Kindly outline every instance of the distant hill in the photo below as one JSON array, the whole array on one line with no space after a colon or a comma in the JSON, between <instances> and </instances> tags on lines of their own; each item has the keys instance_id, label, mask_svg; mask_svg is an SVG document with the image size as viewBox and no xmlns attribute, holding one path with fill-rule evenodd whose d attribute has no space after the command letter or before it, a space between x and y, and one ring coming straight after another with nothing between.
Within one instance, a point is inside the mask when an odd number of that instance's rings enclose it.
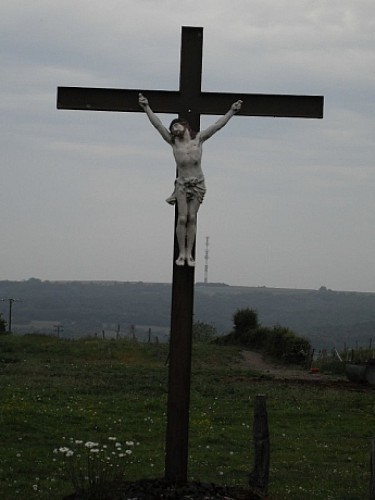
<instances>
[{"instance_id":1,"label":"distant hill","mask_svg":"<svg viewBox=\"0 0 375 500\"><path fill-rule=\"evenodd\" d=\"M151 330L153 338L157 336L161 341L166 339L169 330L171 294L171 284L135 282L77 281L61 282L43 281L34 278L24 281L0 281L0 298L16 298L22 300L13 305L13 331L19 333L34 330L52 333L54 324L63 324L63 336L101 335L103 331L112 336L116 334L147 338ZM195 288L195 300L194 319L213 324L222 335L232 330L232 316L237 309L248 307L257 310L260 321L265 327L279 324L307 337L315 348L342 348L345 344L349 347L361 346L368 347L373 337L375 347L375 293L337 292L323 287L319 290L305 290L258 287L236 287L223 284L206 284L198 283ZM8 302L0 302L0 312L8 319Z\"/></svg>"}]
</instances>

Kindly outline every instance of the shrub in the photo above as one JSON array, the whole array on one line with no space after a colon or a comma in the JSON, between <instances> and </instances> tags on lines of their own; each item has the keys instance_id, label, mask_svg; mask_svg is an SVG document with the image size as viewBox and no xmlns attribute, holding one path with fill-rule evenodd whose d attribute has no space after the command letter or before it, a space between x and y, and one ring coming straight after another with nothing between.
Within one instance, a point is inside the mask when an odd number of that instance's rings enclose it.
<instances>
[{"instance_id":1,"label":"shrub","mask_svg":"<svg viewBox=\"0 0 375 500\"><path fill-rule=\"evenodd\" d=\"M7 323L3 318L2 313L0 313L0 334L6 332Z\"/></svg>"},{"instance_id":2,"label":"shrub","mask_svg":"<svg viewBox=\"0 0 375 500\"><path fill-rule=\"evenodd\" d=\"M297 335L293 331L288 328L277 325L271 328L267 327L259 326L257 313L249 308L242 310L237 310L233 317L234 323L234 331L227 335L216 339L216 344L226 345L230 344L241 345L245 347L263 352L286 363L304 363L311 350L310 342L306 339Z\"/></svg>"},{"instance_id":3,"label":"shrub","mask_svg":"<svg viewBox=\"0 0 375 500\"><path fill-rule=\"evenodd\" d=\"M242 332L251 329L255 329L259 327L258 319L258 315L256 311L251 309L247 308L245 309L238 309L234 316L233 315L234 328L236 332Z\"/></svg>"},{"instance_id":4,"label":"shrub","mask_svg":"<svg viewBox=\"0 0 375 500\"><path fill-rule=\"evenodd\" d=\"M213 340L218 335L217 331L215 327L209 324L205 323L201 321L197 321L193 323L193 330L192 334L193 336L193 340L199 341L202 342L209 342Z\"/></svg>"},{"instance_id":5,"label":"shrub","mask_svg":"<svg viewBox=\"0 0 375 500\"><path fill-rule=\"evenodd\" d=\"M276 324L272 329L266 329L267 331L266 342L262 350L271 356L281 360L286 363L303 363L311 350L311 346L308 340L299 336L289 329Z\"/></svg>"}]
</instances>

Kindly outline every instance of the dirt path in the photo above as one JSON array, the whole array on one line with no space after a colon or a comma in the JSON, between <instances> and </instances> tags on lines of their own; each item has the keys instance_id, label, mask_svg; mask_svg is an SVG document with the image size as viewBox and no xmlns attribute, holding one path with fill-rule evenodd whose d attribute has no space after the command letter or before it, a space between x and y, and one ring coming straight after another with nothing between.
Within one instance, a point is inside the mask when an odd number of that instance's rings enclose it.
<instances>
[{"instance_id":1,"label":"dirt path","mask_svg":"<svg viewBox=\"0 0 375 500\"><path fill-rule=\"evenodd\" d=\"M266 375L270 375L275 378L290 379L306 379L310 380L313 379L317 380L322 378L322 374L316 373L312 374L304 369L297 367L291 367L280 365L264 360L261 353L250 351L242 351L244 365L249 368L260 372Z\"/></svg>"},{"instance_id":2,"label":"dirt path","mask_svg":"<svg viewBox=\"0 0 375 500\"><path fill-rule=\"evenodd\" d=\"M349 381L346 377L319 373L313 373L298 367L286 367L282 365L278 365L262 358L262 354L256 352L242 350L242 367L254 370L261 374L267 375L271 377L273 381L281 384L285 383L309 385L316 385L320 387L325 387L360 392L375 392L375 386L367 384L360 384ZM251 381L256 381L260 383L267 379L255 377Z\"/></svg>"}]
</instances>

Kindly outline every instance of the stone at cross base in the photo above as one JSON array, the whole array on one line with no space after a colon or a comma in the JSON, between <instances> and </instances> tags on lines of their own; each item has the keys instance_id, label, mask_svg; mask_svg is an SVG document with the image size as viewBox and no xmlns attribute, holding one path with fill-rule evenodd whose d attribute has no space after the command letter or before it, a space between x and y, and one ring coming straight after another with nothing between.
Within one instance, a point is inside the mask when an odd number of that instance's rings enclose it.
<instances>
[{"instance_id":1,"label":"stone at cross base","mask_svg":"<svg viewBox=\"0 0 375 500\"><path fill-rule=\"evenodd\" d=\"M177 215L176 233L179 250L179 255L175 262L179 266L187 265L191 267L195 267L195 261L192 254L196 236L197 214L206 192L205 180L201 165L203 143L227 124L231 117L241 109L242 99L233 103L227 113L206 129L197 132L192 130L187 120L180 118L173 120L168 130L151 109L149 101L143 94L139 92L139 104L145 112L151 123L156 129L164 140L172 147L173 153L175 159L177 176L173 193L166 201L172 205L177 204Z\"/></svg>"}]
</instances>

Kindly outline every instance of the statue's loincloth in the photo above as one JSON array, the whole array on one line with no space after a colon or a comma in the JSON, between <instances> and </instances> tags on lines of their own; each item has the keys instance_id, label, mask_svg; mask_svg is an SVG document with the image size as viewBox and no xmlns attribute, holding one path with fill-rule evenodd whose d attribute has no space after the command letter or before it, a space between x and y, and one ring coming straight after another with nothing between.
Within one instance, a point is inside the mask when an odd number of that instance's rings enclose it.
<instances>
[{"instance_id":1,"label":"statue's loincloth","mask_svg":"<svg viewBox=\"0 0 375 500\"><path fill-rule=\"evenodd\" d=\"M203 202L204 196L206 192L206 188L204 179L203 175L198 177L177 177L175 181L175 187L173 192L171 196L166 199L166 202L172 205L176 204L177 200L177 194L183 194L188 202L197 199L201 203Z\"/></svg>"}]
</instances>

